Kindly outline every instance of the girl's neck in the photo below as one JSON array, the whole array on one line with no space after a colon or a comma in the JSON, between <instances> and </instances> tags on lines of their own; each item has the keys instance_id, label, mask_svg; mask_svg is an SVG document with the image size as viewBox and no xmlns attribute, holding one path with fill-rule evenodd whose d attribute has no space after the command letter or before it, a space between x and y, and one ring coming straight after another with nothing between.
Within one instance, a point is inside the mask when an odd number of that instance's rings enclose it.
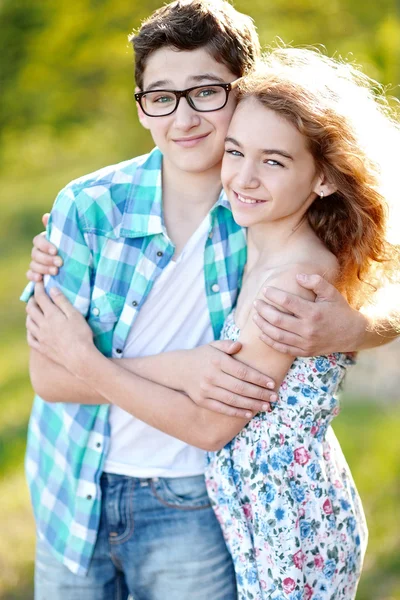
<instances>
[{"instance_id":1,"label":"girl's neck","mask_svg":"<svg viewBox=\"0 0 400 600\"><path fill-rule=\"evenodd\" d=\"M306 218L299 219L297 215L295 219L284 219L267 223L261 223L248 228L247 238L248 248L247 272L249 272L254 268L268 268L284 264L294 255L295 248L303 239L311 234L314 235Z\"/></svg>"}]
</instances>

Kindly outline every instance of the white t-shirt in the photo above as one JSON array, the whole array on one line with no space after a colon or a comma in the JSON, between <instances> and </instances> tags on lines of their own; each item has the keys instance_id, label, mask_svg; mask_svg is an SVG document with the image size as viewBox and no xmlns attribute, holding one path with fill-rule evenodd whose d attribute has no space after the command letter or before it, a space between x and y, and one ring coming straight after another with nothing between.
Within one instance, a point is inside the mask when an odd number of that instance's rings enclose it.
<instances>
[{"instance_id":1,"label":"white t-shirt","mask_svg":"<svg viewBox=\"0 0 400 600\"><path fill-rule=\"evenodd\" d=\"M213 341L213 332L207 304L204 275L204 250L210 223L209 214L189 240L177 260L169 263L155 282L129 334L123 354L125 358L154 355L163 352L181 349L190 349ZM111 406L109 419L111 428L110 447L104 469L107 472L137 477L180 477L200 474L204 472L204 452L153 428L116 406Z\"/></svg>"}]
</instances>

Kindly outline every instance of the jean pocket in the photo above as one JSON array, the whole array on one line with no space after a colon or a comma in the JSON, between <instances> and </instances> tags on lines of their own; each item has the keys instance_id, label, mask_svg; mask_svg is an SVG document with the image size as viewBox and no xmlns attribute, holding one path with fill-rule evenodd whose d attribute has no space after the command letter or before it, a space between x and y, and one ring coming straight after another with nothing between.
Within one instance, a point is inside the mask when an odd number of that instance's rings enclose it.
<instances>
[{"instance_id":1,"label":"jean pocket","mask_svg":"<svg viewBox=\"0 0 400 600\"><path fill-rule=\"evenodd\" d=\"M198 476L171 478L161 478L152 481L151 485L154 496L163 504L170 507L185 510L194 510L208 508L211 506L206 487L203 474Z\"/></svg>"}]
</instances>

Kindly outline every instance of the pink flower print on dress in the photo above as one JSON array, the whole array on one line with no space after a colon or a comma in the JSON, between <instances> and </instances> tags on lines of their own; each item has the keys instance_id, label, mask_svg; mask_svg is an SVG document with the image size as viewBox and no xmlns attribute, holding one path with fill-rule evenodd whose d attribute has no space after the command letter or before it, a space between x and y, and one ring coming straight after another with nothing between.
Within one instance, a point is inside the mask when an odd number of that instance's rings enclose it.
<instances>
[{"instance_id":1,"label":"pink flower print on dress","mask_svg":"<svg viewBox=\"0 0 400 600\"><path fill-rule=\"evenodd\" d=\"M329 499L326 499L324 503L323 504L323 509L325 513L325 514L329 515L333 513L333 510L331 502Z\"/></svg>"},{"instance_id":2,"label":"pink flower print on dress","mask_svg":"<svg viewBox=\"0 0 400 600\"><path fill-rule=\"evenodd\" d=\"M296 584L294 580L291 578L289 577L283 580L283 588L285 592L285 593L289 593L293 592L296 586Z\"/></svg>"},{"instance_id":3,"label":"pink flower print on dress","mask_svg":"<svg viewBox=\"0 0 400 600\"><path fill-rule=\"evenodd\" d=\"M310 459L310 455L309 453L303 445L302 447L296 448L294 451L294 457L296 462L301 465L304 465L308 463Z\"/></svg>"}]
</instances>

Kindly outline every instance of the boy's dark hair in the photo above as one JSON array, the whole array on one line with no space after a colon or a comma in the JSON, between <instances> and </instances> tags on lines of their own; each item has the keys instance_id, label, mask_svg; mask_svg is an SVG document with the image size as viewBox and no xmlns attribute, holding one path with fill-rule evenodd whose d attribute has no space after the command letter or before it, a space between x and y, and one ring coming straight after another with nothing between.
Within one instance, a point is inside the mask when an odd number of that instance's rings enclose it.
<instances>
[{"instance_id":1,"label":"boy's dark hair","mask_svg":"<svg viewBox=\"0 0 400 600\"><path fill-rule=\"evenodd\" d=\"M232 5L225 0L177 0L158 9L147 19L143 22L138 32L134 32L129 36L129 40L133 45L135 56L135 77L138 88L143 90L143 76L148 57L155 51L163 47L172 47L178 50L194 50L200 48L204 48L208 50L214 59L228 67L231 72L239 78L249 71L260 54L260 45L257 33L252 19L236 11Z\"/></svg>"}]
</instances>

